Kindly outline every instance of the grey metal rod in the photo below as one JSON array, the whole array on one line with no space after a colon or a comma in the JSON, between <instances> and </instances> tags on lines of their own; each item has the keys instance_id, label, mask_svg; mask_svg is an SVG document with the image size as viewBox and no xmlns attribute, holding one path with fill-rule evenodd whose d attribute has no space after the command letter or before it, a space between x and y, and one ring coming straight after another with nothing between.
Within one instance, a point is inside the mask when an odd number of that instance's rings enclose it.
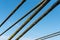
<instances>
[{"instance_id":1,"label":"grey metal rod","mask_svg":"<svg viewBox=\"0 0 60 40\"><path fill-rule=\"evenodd\" d=\"M19 8L26 0L22 0L21 4L20 2L19 4L8 16L0 25L0 27L12 16Z\"/></svg>"},{"instance_id":2,"label":"grey metal rod","mask_svg":"<svg viewBox=\"0 0 60 40\"><path fill-rule=\"evenodd\" d=\"M24 18L36 9L37 9L38 6L42 4L43 1L41 2L36 6L27 13L22 17L19 19L7 29L2 33L1 32L0 37L2 35L14 26L18 23Z\"/></svg>"},{"instance_id":3,"label":"grey metal rod","mask_svg":"<svg viewBox=\"0 0 60 40\"><path fill-rule=\"evenodd\" d=\"M34 22L26 29L23 33L16 38L16 40L18 40L25 34L35 25L40 21L47 15L50 13L48 12L51 12L59 3L59 1L58 1L55 3L44 13Z\"/></svg>"},{"instance_id":4,"label":"grey metal rod","mask_svg":"<svg viewBox=\"0 0 60 40\"><path fill-rule=\"evenodd\" d=\"M59 36L60 35L60 31L53 33L42 37L35 40L44 40L50 38L57 36Z\"/></svg>"},{"instance_id":5,"label":"grey metal rod","mask_svg":"<svg viewBox=\"0 0 60 40\"><path fill-rule=\"evenodd\" d=\"M44 0L44 2L42 2L42 3L36 10L25 22L13 33L15 34L12 34L10 38L7 40L11 40L22 28L33 18L36 14L38 14L39 11L51 0Z\"/></svg>"}]
</instances>

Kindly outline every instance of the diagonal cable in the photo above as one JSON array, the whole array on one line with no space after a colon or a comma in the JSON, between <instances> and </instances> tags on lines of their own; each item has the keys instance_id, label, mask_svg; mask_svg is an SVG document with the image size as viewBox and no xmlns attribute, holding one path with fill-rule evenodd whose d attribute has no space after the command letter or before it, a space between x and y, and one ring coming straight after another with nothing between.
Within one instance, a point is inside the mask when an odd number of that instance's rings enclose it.
<instances>
[{"instance_id":1,"label":"diagonal cable","mask_svg":"<svg viewBox=\"0 0 60 40\"><path fill-rule=\"evenodd\" d=\"M16 40L18 40L25 34L35 25L40 21L47 15L49 14L49 12L53 10L59 3L59 1L58 1L55 3L43 14L34 22L28 27L25 31L16 38Z\"/></svg>"},{"instance_id":2,"label":"diagonal cable","mask_svg":"<svg viewBox=\"0 0 60 40\"><path fill-rule=\"evenodd\" d=\"M26 0L22 0L21 4L20 2L19 4L8 16L0 25L0 27L12 16L19 8Z\"/></svg>"},{"instance_id":3,"label":"diagonal cable","mask_svg":"<svg viewBox=\"0 0 60 40\"><path fill-rule=\"evenodd\" d=\"M42 3L36 10L33 14L34 15L31 15L20 27L13 33L15 34L12 34L10 38L7 40L11 40L22 28L33 18L36 14L38 14L39 11L51 0L44 0L44 2L42 2Z\"/></svg>"},{"instance_id":4,"label":"diagonal cable","mask_svg":"<svg viewBox=\"0 0 60 40\"><path fill-rule=\"evenodd\" d=\"M60 35L60 31L53 33L42 37L35 40L44 40L50 38L57 36L59 36Z\"/></svg>"},{"instance_id":5,"label":"diagonal cable","mask_svg":"<svg viewBox=\"0 0 60 40\"><path fill-rule=\"evenodd\" d=\"M37 9L38 6L42 4L43 0L42 2L37 5L37 6L32 9L22 17L19 19L7 29L2 33L1 32L0 37L2 35L14 26L18 23L24 18L28 15L33 11L36 9Z\"/></svg>"}]
</instances>

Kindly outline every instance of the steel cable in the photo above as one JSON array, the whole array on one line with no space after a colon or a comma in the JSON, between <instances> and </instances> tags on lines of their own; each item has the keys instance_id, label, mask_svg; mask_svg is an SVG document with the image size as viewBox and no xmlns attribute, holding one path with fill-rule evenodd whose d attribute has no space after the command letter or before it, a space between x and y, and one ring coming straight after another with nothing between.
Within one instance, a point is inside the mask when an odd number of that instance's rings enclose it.
<instances>
[{"instance_id":1,"label":"steel cable","mask_svg":"<svg viewBox=\"0 0 60 40\"><path fill-rule=\"evenodd\" d=\"M37 8L38 6L42 4L43 1L40 3L35 7L27 13L22 17L19 19L7 29L2 33L1 32L0 37L2 35L14 26L18 23L24 18Z\"/></svg>"},{"instance_id":2,"label":"steel cable","mask_svg":"<svg viewBox=\"0 0 60 40\"><path fill-rule=\"evenodd\" d=\"M35 40L44 40L50 38L57 36L59 36L60 35L60 31L53 33L42 37Z\"/></svg>"},{"instance_id":3,"label":"steel cable","mask_svg":"<svg viewBox=\"0 0 60 40\"><path fill-rule=\"evenodd\" d=\"M42 2L42 3L36 10L33 14L34 15L32 15L22 24L23 25L19 27L14 33L15 34L11 34L13 35L7 40L11 40L22 28L33 18L36 14L38 14L39 11L51 0L44 0L44 2Z\"/></svg>"},{"instance_id":4,"label":"steel cable","mask_svg":"<svg viewBox=\"0 0 60 40\"><path fill-rule=\"evenodd\" d=\"M34 22L26 29L23 33L16 38L16 40L18 40L25 34L35 25L40 21L47 15L49 14L49 12L53 10L59 3L59 1L58 1L55 3L44 13Z\"/></svg>"},{"instance_id":5,"label":"steel cable","mask_svg":"<svg viewBox=\"0 0 60 40\"><path fill-rule=\"evenodd\" d=\"M20 2L19 4L8 16L0 25L0 28L12 15L20 8L18 7L22 7L20 6L27 0L22 0L21 4Z\"/></svg>"}]
</instances>

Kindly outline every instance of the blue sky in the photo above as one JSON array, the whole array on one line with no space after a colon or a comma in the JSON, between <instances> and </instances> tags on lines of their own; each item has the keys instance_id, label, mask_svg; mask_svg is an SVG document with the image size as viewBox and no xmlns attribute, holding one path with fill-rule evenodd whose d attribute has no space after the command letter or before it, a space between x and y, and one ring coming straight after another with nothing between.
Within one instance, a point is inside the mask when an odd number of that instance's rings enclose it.
<instances>
[{"instance_id":1,"label":"blue sky","mask_svg":"<svg viewBox=\"0 0 60 40\"><path fill-rule=\"evenodd\" d=\"M60 24L59 25L60 21L60 17L59 19L60 16L59 11L60 13L59 9L60 11L60 5L59 5L54 9L44 18L39 22L29 31L19 40L33 40L37 38L39 38L48 34L54 33L55 32L60 31L60 26L59 28ZM15 13L4 25L0 28L0 34L10 26L16 21L24 15L30 10L34 7L40 2L43 0L27 0ZM6 17L10 14L13 9L14 11L14 8L23 0L0 0L0 24L3 22ZM52 0L38 13L25 27L21 30L22 31L18 33L12 40L16 40L14 39L18 37L17 36L20 34L30 25L39 17L51 6L58 0ZM21 21L16 25L8 31L3 35L0 37L0 40L6 40L14 33L16 29L18 29L29 16L31 16L33 12L30 14ZM60 36L59 36L52 38L46 40L59 40L60 38Z\"/></svg>"}]
</instances>

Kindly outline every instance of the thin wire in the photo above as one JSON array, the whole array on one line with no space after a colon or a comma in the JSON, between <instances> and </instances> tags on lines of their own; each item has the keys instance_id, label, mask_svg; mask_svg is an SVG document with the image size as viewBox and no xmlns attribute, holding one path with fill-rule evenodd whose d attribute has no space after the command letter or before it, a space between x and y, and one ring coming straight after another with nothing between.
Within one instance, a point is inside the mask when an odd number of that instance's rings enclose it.
<instances>
[{"instance_id":1,"label":"thin wire","mask_svg":"<svg viewBox=\"0 0 60 40\"><path fill-rule=\"evenodd\" d=\"M2 33L1 32L0 37L2 35L14 26L18 23L24 18L37 8L40 4L41 6L41 4L43 1L40 3L35 7L22 17L19 19L7 29Z\"/></svg>"},{"instance_id":2,"label":"thin wire","mask_svg":"<svg viewBox=\"0 0 60 40\"><path fill-rule=\"evenodd\" d=\"M37 39L35 40L44 40L50 38L57 36L59 36L60 35L60 31L53 33L49 35L47 35Z\"/></svg>"},{"instance_id":3,"label":"thin wire","mask_svg":"<svg viewBox=\"0 0 60 40\"><path fill-rule=\"evenodd\" d=\"M49 12L53 10L59 3L58 1L54 4L43 14L34 22L26 29L23 33L16 38L16 40L18 40L25 34L35 25L40 21L47 15L49 14Z\"/></svg>"},{"instance_id":4,"label":"thin wire","mask_svg":"<svg viewBox=\"0 0 60 40\"><path fill-rule=\"evenodd\" d=\"M22 25L22 26L17 29L14 33L15 34L12 34L10 38L7 40L11 40L22 28L34 17L37 13L38 15L38 12L49 2L47 0L43 0L45 1L43 2L42 3L36 10L33 14L33 15L30 16Z\"/></svg>"},{"instance_id":5,"label":"thin wire","mask_svg":"<svg viewBox=\"0 0 60 40\"><path fill-rule=\"evenodd\" d=\"M12 15L20 8L18 7L22 7L20 6L27 0L22 0L21 4L20 2L19 4L8 16L0 25L0 28Z\"/></svg>"}]
</instances>

